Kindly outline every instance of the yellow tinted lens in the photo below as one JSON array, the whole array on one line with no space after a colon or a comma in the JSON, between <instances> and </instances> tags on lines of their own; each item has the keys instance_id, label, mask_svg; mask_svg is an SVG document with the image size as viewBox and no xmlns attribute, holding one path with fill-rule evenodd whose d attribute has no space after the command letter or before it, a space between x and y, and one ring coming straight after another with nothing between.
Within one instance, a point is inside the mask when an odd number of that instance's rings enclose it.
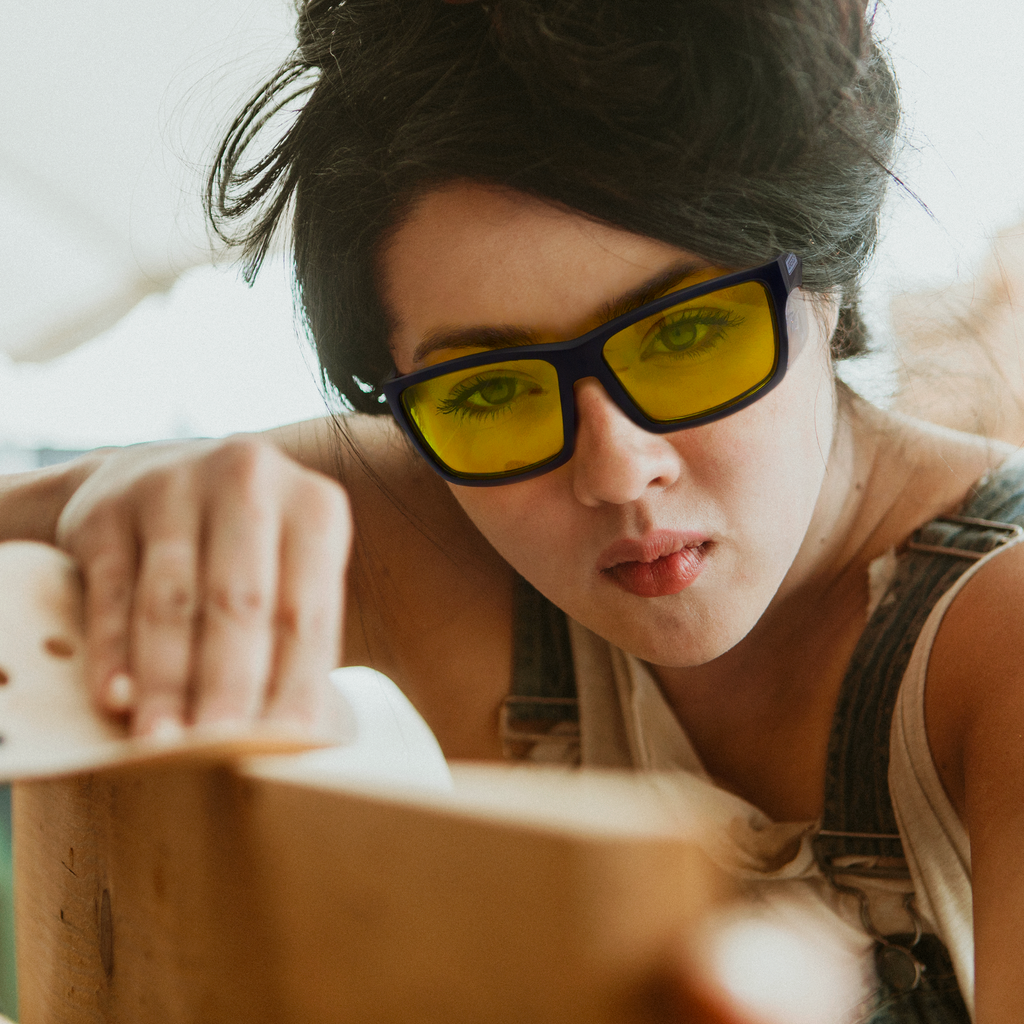
<instances>
[{"instance_id":1,"label":"yellow tinted lens","mask_svg":"<svg viewBox=\"0 0 1024 1024\"><path fill-rule=\"evenodd\" d=\"M516 360L446 374L409 387L402 392L401 401L424 443L452 473L470 476L513 474L551 460L563 447L563 430L557 376L554 366L541 360Z\"/></svg>"},{"instance_id":2,"label":"yellow tinted lens","mask_svg":"<svg viewBox=\"0 0 1024 1024\"><path fill-rule=\"evenodd\" d=\"M776 332L770 299L764 284L749 282L710 293L667 309L634 324L612 336L603 347L604 358L627 392L649 418L664 422L685 420L728 406L763 386L773 376L777 361Z\"/></svg>"}]
</instances>

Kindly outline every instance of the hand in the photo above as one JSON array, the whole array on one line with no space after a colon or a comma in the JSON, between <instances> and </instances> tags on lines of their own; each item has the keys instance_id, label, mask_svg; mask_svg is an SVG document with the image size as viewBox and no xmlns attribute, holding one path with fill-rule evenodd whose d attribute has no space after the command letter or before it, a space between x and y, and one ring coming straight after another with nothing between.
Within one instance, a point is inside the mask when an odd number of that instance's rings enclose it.
<instances>
[{"instance_id":1,"label":"hand","mask_svg":"<svg viewBox=\"0 0 1024 1024\"><path fill-rule=\"evenodd\" d=\"M345 493L334 481L299 465L270 444L252 437L172 443L111 450L69 500L57 522L56 541L80 563L85 585L85 623L89 685L101 709L129 717L134 735L172 735L185 725L241 726L257 719L295 725L329 736L341 727L338 700L327 675L339 662L344 580L352 525Z\"/></svg>"}]
</instances>

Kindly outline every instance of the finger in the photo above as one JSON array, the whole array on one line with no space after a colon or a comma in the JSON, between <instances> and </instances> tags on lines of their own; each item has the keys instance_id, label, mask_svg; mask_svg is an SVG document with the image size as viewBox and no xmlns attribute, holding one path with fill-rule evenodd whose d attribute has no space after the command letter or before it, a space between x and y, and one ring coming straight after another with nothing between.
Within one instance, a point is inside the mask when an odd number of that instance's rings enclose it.
<instances>
[{"instance_id":1,"label":"finger","mask_svg":"<svg viewBox=\"0 0 1024 1024\"><path fill-rule=\"evenodd\" d=\"M129 673L137 687L137 706L132 729L137 735L169 734L186 723L196 621L201 511L190 489L167 485L165 493L150 506L140 544L140 563L131 616Z\"/></svg>"},{"instance_id":2,"label":"finger","mask_svg":"<svg viewBox=\"0 0 1024 1024\"><path fill-rule=\"evenodd\" d=\"M131 711L134 704L133 685L128 674L129 662L129 629L137 562L137 542L130 524L110 518L95 525L90 535L89 549L75 552L81 565L85 587L86 676L90 691L99 707L109 712L124 713Z\"/></svg>"},{"instance_id":3,"label":"finger","mask_svg":"<svg viewBox=\"0 0 1024 1024\"><path fill-rule=\"evenodd\" d=\"M240 723L254 719L261 712L269 683L273 656L273 623L279 559L280 516L275 502L267 500L266 490L261 501L253 489L258 486L252 474L223 496L211 510L204 545L205 561L198 657L196 667L194 720L197 724Z\"/></svg>"},{"instance_id":4,"label":"finger","mask_svg":"<svg viewBox=\"0 0 1024 1024\"><path fill-rule=\"evenodd\" d=\"M292 517L282 537L280 579L276 620L276 649L274 686L264 716L269 720L299 724L316 732L333 735L341 726L336 692L327 676L339 663L345 573L351 532L348 504L339 488L314 483L300 498L301 516Z\"/></svg>"}]
</instances>

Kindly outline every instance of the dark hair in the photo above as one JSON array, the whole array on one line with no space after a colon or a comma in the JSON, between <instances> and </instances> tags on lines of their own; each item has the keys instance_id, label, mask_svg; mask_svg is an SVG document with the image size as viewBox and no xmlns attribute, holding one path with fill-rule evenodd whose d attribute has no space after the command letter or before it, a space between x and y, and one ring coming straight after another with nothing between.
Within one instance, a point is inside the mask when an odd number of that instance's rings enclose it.
<instances>
[{"instance_id":1,"label":"dark hair","mask_svg":"<svg viewBox=\"0 0 1024 1024\"><path fill-rule=\"evenodd\" d=\"M497 0L456 4L433 0L304 0L299 5L298 46L288 61L250 101L229 129L208 182L208 212L219 235L243 247L246 276L251 280L290 210L297 294L327 382L356 410L382 413L379 385L392 370L385 317L375 282L378 253L418 196L447 181L469 178L515 188L631 231L677 245L728 268L755 265L790 250L804 257L804 286L815 291L842 290L840 325L832 342L835 359L861 353L866 339L856 305L857 280L873 248L900 114L896 84L858 0Z\"/></svg>"}]
</instances>

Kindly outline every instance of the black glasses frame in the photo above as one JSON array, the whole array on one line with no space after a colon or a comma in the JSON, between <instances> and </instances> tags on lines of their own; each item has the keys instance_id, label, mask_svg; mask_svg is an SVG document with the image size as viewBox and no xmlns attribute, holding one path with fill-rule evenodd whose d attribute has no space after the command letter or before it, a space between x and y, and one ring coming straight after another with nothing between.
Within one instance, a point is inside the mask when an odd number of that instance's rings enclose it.
<instances>
[{"instance_id":1,"label":"black glasses frame","mask_svg":"<svg viewBox=\"0 0 1024 1024\"><path fill-rule=\"evenodd\" d=\"M731 273L664 295L632 311L619 316L577 338L559 342L503 348L457 358L405 375L394 375L383 384L383 391L393 416L420 453L446 481L467 486L492 486L524 480L553 470L570 459L574 450L576 427L574 384L589 376L598 379L613 402L634 423L652 433L667 433L707 424L742 410L768 393L783 379L790 360L790 342L785 313L789 295L802 281L802 266L799 256L785 252L769 263L755 268ZM605 342L618 331L667 308L725 288L753 281L766 285L775 331L776 357L771 377L731 401L685 421L657 421L644 415L606 364L602 351ZM443 465L424 440L402 404L401 395L409 387L440 376L520 359L543 360L554 367L558 379L563 429L563 446L552 458L523 470L483 475L466 475L453 472Z\"/></svg>"}]
</instances>

